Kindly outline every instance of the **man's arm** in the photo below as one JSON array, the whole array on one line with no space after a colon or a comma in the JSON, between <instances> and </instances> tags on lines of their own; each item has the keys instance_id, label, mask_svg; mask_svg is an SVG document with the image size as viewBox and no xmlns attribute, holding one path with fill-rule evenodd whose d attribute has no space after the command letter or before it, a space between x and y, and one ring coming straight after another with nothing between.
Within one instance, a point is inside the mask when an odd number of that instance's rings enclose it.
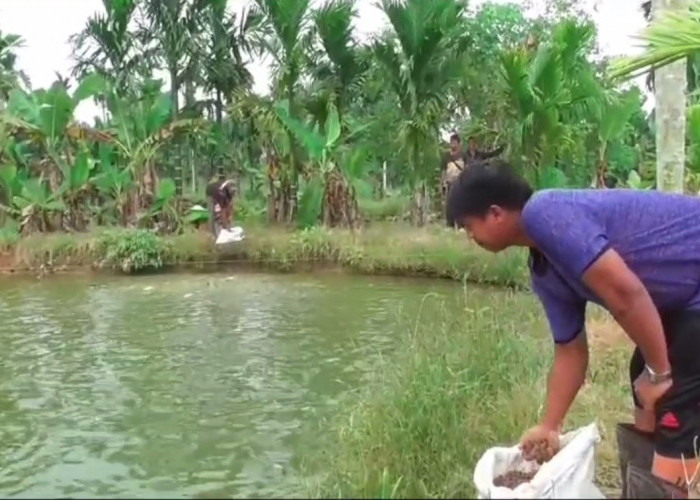
<instances>
[{"instance_id":1,"label":"man's arm","mask_svg":"<svg viewBox=\"0 0 700 500\"><path fill-rule=\"evenodd\" d=\"M618 253L612 248L604 225L595 211L591 211L589 206L584 203L576 203L576 197L567 193L563 195L550 192L539 196L527 204L522 215L523 227L541 252L573 278L578 279L598 297L637 346L649 367L657 373L666 373L670 368L663 329L658 311L642 282L629 268Z\"/></svg>"},{"instance_id":2,"label":"man's arm","mask_svg":"<svg viewBox=\"0 0 700 500\"><path fill-rule=\"evenodd\" d=\"M502 145L491 151L477 151L477 155L478 159L483 160L492 158L497 156L501 154L504 149L504 146Z\"/></svg>"},{"instance_id":3,"label":"man's arm","mask_svg":"<svg viewBox=\"0 0 700 500\"><path fill-rule=\"evenodd\" d=\"M670 370L667 347L660 315L644 285L630 269L616 251L610 248L597 258L583 274L582 280L604 303L612 315L640 350L647 365L656 373L664 373Z\"/></svg>"},{"instance_id":4,"label":"man's arm","mask_svg":"<svg viewBox=\"0 0 700 500\"><path fill-rule=\"evenodd\" d=\"M585 331L579 334L574 340L565 344L555 344L554 359L551 371L549 375L545 414L541 424L547 428L557 432L562 425L567 413L577 394L584 382L588 363L588 349Z\"/></svg>"},{"instance_id":5,"label":"man's arm","mask_svg":"<svg viewBox=\"0 0 700 500\"><path fill-rule=\"evenodd\" d=\"M549 267L544 275L532 275L532 287L544 308L555 344L553 364L549 375L545 411L541 424L548 429L555 431L562 425L566 415L584 380L588 362L588 348L585 331L585 316L586 302L578 297L558 273Z\"/></svg>"}]
</instances>

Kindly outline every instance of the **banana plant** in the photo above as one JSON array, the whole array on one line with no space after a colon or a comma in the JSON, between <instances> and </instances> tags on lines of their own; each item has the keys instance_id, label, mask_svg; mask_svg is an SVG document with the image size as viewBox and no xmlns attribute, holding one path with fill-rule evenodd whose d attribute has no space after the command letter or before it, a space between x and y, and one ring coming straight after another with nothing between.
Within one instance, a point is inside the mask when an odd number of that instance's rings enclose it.
<instances>
[{"instance_id":1,"label":"banana plant","mask_svg":"<svg viewBox=\"0 0 700 500\"><path fill-rule=\"evenodd\" d=\"M329 103L328 116L323 133L319 129L318 124L311 128L290 115L287 101L281 101L275 105L274 109L279 119L295 136L305 148L312 163L319 165L318 176L311 172L301 186L301 194L299 202L299 223L303 228L314 224L320 213L324 212L324 220L327 224L334 225L343 223L352 226L357 217L348 215L357 213L357 202L353 185L348 172L337 166L338 147L365 128L367 124L352 131L341 141L341 124L337 109L333 102ZM334 214L343 214L342 221Z\"/></svg>"},{"instance_id":2,"label":"banana plant","mask_svg":"<svg viewBox=\"0 0 700 500\"><path fill-rule=\"evenodd\" d=\"M83 145L75 157L73 163L69 165L62 164L63 178L63 182L56 195L62 197L66 205L67 209L66 214L68 218L67 222L69 228L80 231L85 229L87 224L86 218L86 214L82 212L81 208L85 203L87 194L90 188L92 178L91 177L95 163L86 147Z\"/></svg>"},{"instance_id":3,"label":"banana plant","mask_svg":"<svg viewBox=\"0 0 700 500\"><path fill-rule=\"evenodd\" d=\"M140 222L148 224L155 222L160 229L170 232L170 231L179 232L182 226L182 219L179 214L177 207L177 191L175 181L169 178L164 178L159 182L153 203L147 212L142 213L139 218Z\"/></svg>"},{"instance_id":4,"label":"banana plant","mask_svg":"<svg viewBox=\"0 0 700 500\"><path fill-rule=\"evenodd\" d=\"M281 101L275 105L274 110L279 119L292 134L299 140L306 150L308 155L312 162L319 164L321 176L310 176L300 182L300 191L298 207L298 224L301 229L311 227L316 224L322 212L325 186L324 177L332 170L332 165L329 160L340 136L341 129L337 109L332 104L329 114L325 134L320 133L317 126L311 129L289 114L289 101Z\"/></svg>"},{"instance_id":5,"label":"banana plant","mask_svg":"<svg viewBox=\"0 0 700 500\"><path fill-rule=\"evenodd\" d=\"M326 130L322 134L318 129L318 125L311 129L290 114L288 101L284 100L277 103L274 108L275 112L280 120L297 138L304 146L310 159L320 165L322 173L326 173L333 167L330 160L340 137L341 129L339 117L336 106L331 103L329 107L329 114L326 123Z\"/></svg>"},{"instance_id":6,"label":"banana plant","mask_svg":"<svg viewBox=\"0 0 700 500\"><path fill-rule=\"evenodd\" d=\"M160 91L162 82L156 80L146 81L143 87L143 98L136 100L118 94L114 88L108 88L107 104L112 116L110 127L115 136L113 143L127 164L138 190L138 194L133 211L146 208L148 198L154 197L157 190L158 178L154 163L157 155L164 145L180 131L200 129L201 121L193 119L171 121L172 101L169 94Z\"/></svg>"},{"instance_id":7,"label":"banana plant","mask_svg":"<svg viewBox=\"0 0 700 500\"><path fill-rule=\"evenodd\" d=\"M74 113L77 107L81 102L98 94L104 89L103 79L97 75L90 75L82 79L74 93L70 95L66 85L59 81L55 83L48 89L42 89L32 92L26 92L20 89L15 89L10 92L7 110L10 117L23 126L38 143L43 146L46 152L58 166L62 161L63 149L63 142L67 134L67 130L74 120Z\"/></svg>"},{"instance_id":8,"label":"banana plant","mask_svg":"<svg viewBox=\"0 0 700 500\"><path fill-rule=\"evenodd\" d=\"M116 217L122 225L126 225L127 219L129 194L133 185L133 180L131 172L128 168L120 168L114 165L112 158L114 154L113 148L108 145L100 145L99 155L101 167L101 173L95 177L93 181L98 191L104 199L100 204L100 215L110 214Z\"/></svg>"},{"instance_id":9,"label":"banana plant","mask_svg":"<svg viewBox=\"0 0 700 500\"><path fill-rule=\"evenodd\" d=\"M38 231L43 232L50 231L53 227L51 220L51 216L65 211L66 207L64 203L56 193L51 193L47 184L42 177L25 179L22 183L20 194L13 197L12 202L13 214L20 217L20 227L23 232L27 232Z\"/></svg>"},{"instance_id":10,"label":"banana plant","mask_svg":"<svg viewBox=\"0 0 700 500\"><path fill-rule=\"evenodd\" d=\"M200 205L196 205L191 207L185 218L187 222L198 226L209 221L210 215L208 210Z\"/></svg>"},{"instance_id":11,"label":"banana plant","mask_svg":"<svg viewBox=\"0 0 700 500\"><path fill-rule=\"evenodd\" d=\"M20 227L18 223L13 219L6 219L0 226L0 248L4 245L10 245L16 242L19 237L20 233Z\"/></svg>"},{"instance_id":12,"label":"banana plant","mask_svg":"<svg viewBox=\"0 0 700 500\"><path fill-rule=\"evenodd\" d=\"M7 215L11 213L11 201L14 195L19 193L19 189L17 183L17 167L13 164L0 165L0 226L6 222Z\"/></svg>"}]
</instances>

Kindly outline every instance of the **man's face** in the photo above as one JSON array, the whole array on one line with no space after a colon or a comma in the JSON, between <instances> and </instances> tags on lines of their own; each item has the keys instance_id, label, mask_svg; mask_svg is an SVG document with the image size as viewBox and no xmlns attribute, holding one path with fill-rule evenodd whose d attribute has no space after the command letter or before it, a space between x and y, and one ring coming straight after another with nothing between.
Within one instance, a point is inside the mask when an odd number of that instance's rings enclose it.
<instances>
[{"instance_id":1,"label":"man's face","mask_svg":"<svg viewBox=\"0 0 700 500\"><path fill-rule=\"evenodd\" d=\"M450 150L454 153L458 152L460 148L460 143L458 140L454 139L453 138L450 142Z\"/></svg>"},{"instance_id":2,"label":"man's face","mask_svg":"<svg viewBox=\"0 0 700 500\"><path fill-rule=\"evenodd\" d=\"M474 139L470 139L469 142L469 149L470 151L474 151L476 148L476 142Z\"/></svg>"},{"instance_id":3,"label":"man's face","mask_svg":"<svg viewBox=\"0 0 700 500\"><path fill-rule=\"evenodd\" d=\"M514 214L504 210L500 207L496 206L492 206L484 216L468 216L463 218L462 222L469 237L475 241L478 245L487 250L493 252L499 252L511 246L512 236L516 223Z\"/></svg>"}]
</instances>

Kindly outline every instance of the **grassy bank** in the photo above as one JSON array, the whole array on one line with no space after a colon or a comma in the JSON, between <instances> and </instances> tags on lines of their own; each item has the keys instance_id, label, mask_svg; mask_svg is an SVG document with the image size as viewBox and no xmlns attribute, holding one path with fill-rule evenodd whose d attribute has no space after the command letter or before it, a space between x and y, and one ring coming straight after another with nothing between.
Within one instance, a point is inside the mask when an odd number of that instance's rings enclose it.
<instances>
[{"instance_id":1,"label":"grassy bank","mask_svg":"<svg viewBox=\"0 0 700 500\"><path fill-rule=\"evenodd\" d=\"M372 384L348 396L347 403L321 434L330 434L333 438L322 446L325 451L310 468L328 472L310 487L312 495L323 497L441 497L474 498L472 479L474 465L485 450L494 445L513 445L524 430L537 423L545 391L545 383L552 347L539 307L530 295L493 293L484 306L468 294L461 305L449 304L432 317L425 317L408 326L403 349L378 367ZM623 334L598 310L589 324L592 358L588 382L576 402L566 426L570 429L596 420L604 436L597 453L597 481L604 492L614 492L619 488L614 429L615 422L631 419L626 364L630 349Z\"/></svg>"},{"instance_id":2,"label":"grassy bank","mask_svg":"<svg viewBox=\"0 0 700 500\"><path fill-rule=\"evenodd\" d=\"M44 269L65 270L78 267L108 268L128 272L135 272L180 267L209 268L226 265L247 264L278 271L289 271L321 265L336 265L355 272L371 274L410 275L458 279L501 285L527 285L525 258L523 251L509 251L499 255L491 255L467 240L463 234L443 227L414 228L400 223L376 223L356 232L318 228L305 231L294 231L260 226L246 227L246 240L217 249L208 233L192 232L176 236L157 236L147 232L99 228L85 234L38 234L1 244L0 268L6 272Z\"/></svg>"}]
</instances>

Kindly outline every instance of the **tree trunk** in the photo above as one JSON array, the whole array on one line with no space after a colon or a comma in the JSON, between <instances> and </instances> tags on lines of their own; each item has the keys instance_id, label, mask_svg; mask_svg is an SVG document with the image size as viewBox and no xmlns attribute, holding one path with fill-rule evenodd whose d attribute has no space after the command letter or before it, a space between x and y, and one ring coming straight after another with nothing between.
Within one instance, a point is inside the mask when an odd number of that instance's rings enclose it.
<instances>
[{"instance_id":1,"label":"tree trunk","mask_svg":"<svg viewBox=\"0 0 700 500\"><path fill-rule=\"evenodd\" d=\"M216 121L217 125L221 125L223 120L223 100L221 90L217 88L216 91L216 101L215 105Z\"/></svg>"},{"instance_id":2,"label":"tree trunk","mask_svg":"<svg viewBox=\"0 0 700 500\"><path fill-rule=\"evenodd\" d=\"M387 190L387 162L383 160L382 167L382 179L380 197L382 199L386 196Z\"/></svg>"},{"instance_id":3,"label":"tree trunk","mask_svg":"<svg viewBox=\"0 0 700 500\"><path fill-rule=\"evenodd\" d=\"M412 224L419 227L427 224L430 210L430 197L428 187L425 182L420 181L414 189L412 209Z\"/></svg>"},{"instance_id":4,"label":"tree trunk","mask_svg":"<svg viewBox=\"0 0 700 500\"><path fill-rule=\"evenodd\" d=\"M174 121L177 117L179 109L179 102L178 97L179 89L178 72L176 67L170 68L169 72L171 81L171 115Z\"/></svg>"},{"instance_id":5,"label":"tree trunk","mask_svg":"<svg viewBox=\"0 0 700 500\"><path fill-rule=\"evenodd\" d=\"M655 70L656 128L656 163L657 189L663 191L682 193L684 188L685 144L686 100L687 75L686 69L687 62L685 58L674 63ZM655 20L663 11L673 11L677 12L687 9L687 0L652 0L652 16Z\"/></svg>"}]
</instances>

